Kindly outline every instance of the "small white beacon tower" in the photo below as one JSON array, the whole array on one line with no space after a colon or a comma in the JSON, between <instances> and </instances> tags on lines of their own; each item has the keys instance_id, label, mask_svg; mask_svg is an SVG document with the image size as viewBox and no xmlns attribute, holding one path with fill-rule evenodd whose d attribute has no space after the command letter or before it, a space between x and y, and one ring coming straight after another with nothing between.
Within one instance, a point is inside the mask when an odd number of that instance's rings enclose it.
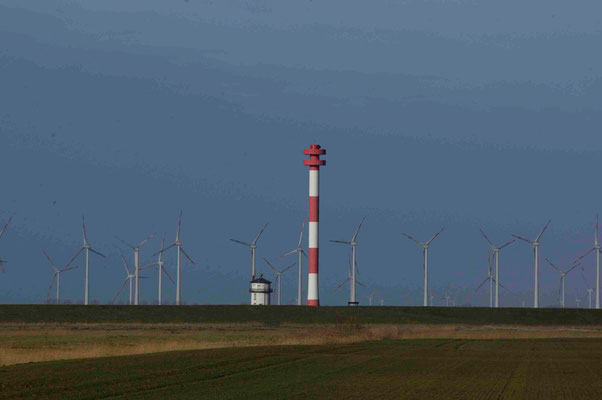
<instances>
[{"instance_id":1,"label":"small white beacon tower","mask_svg":"<svg viewBox=\"0 0 602 400\"><path fill-rule=\"evenodd\" d=\"M271 305L271 294L273 291L271 288L271 282L261 276L260 277L251 281L251 289L249 290L251 294L251 305Z\"/></svg>"}]
</instances>

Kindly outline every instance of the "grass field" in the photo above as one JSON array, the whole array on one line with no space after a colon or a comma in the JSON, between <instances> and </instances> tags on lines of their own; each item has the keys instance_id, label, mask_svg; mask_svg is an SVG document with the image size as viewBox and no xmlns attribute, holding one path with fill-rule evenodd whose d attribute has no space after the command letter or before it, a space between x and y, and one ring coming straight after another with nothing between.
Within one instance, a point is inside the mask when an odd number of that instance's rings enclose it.
<instances>
[{"instance_id":1,"label":"grass field","mask_svg":"<svg viewBox=\"0 0 602 400\"><path fill-rule=\"evenodd\" d=\"M436 307L327 307L281 306L262 307L241 305L237 306L156 306L62 305L0 305L0 323L11 322L44 323L91 323L114 322L165 323L234 323L257 322L268 324L293 323L329 324L352 320L364 324L403 324L407 323L448 324L476 324L567 325L602 325L602 314L601 310L578 309L486 308Z\"/></svg>"},{"instance_id":2,"label":"grass field","mask_svg":"<svg viewBox=\"0 0 602 400\"><path fill-rule=\"evenodd\" d=\"M485 326L450 324L369 324L365 325L352 323L328 324L284 324L273 326L258 323L224 324L165 324L115 323L25 324L0 323L0 365L82 358L89 358L172 351L234 347L293 345L338 344L393 339L442 338L465 339L522 339L545 338L602 338L602 327L590 326L577 327L563 326Z\"/></svg>"},{"instance_id":3,"label":"grass field","mask_svg":"<svg viewBox=\"0 0 602 400\"><path fill-rule=\"evenodd\" d=\"M16 365L0 368L0 394L3 399L78 399L101 398L156 399L379 399L594 399L602 398L602 373L599 366L602 356L602 341L597 339L516 340L398 340L317 346L279 346L236 348L160 353L141 355Z\"/></svg>"}]
</instances>

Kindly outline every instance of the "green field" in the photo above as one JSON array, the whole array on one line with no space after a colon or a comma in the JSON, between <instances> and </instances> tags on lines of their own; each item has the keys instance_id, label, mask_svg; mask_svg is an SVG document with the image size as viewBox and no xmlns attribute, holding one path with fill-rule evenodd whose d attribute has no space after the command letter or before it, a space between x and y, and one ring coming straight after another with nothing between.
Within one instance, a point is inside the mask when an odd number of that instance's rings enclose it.
<instances>
[{"instance_id":1,"label":"green field","mask_svg":"<svg viewBox=\"0 0 602 400\"><path fill-rule=\"evenodd\" d=\"M602 315L601 310L577 309L487 308L433 307L327 307L279 306L262 307L241 305L235 306L157 306L63 305L0 305L0 322L59 323L88 322L93 323L110 322L173 323L234 323L257 322L270 324L287 323L333 323L355 321L364 324L394 324L417 323L447 324L454 323L482 325L487 324L556 325L602 325Z\"/></svg>"},{"instance_id":2,"label":"green field","mask_svg":"<svg viewBox=\"0 0 602 400\"><path fill-rule=\"evenodd\" d=\"M314 346L282 346L173 352L142 355L29 364L0 368L0 394L3 399L81 399L104 398L154 399L453 399L602 399L602 340L571 339L567 340L414 340L371 342L342 345Z\"/></svg>"}]
</instances>

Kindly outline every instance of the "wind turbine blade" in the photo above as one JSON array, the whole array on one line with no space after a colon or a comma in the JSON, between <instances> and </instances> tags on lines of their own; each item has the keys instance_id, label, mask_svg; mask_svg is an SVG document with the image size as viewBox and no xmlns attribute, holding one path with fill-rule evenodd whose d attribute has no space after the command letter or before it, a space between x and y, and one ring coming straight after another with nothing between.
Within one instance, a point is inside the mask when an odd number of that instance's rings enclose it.
<instances>
[{"instance_id":1,"label":"wind turbine blade","mask_svg":"<svg viewBox=\"0 0 602 400\"><path fill-rule=\"evenodd\" d=\"M302 248L301 252L306 258L307 260L308 258L308 256L304 250Z\"/></svg>"},{"instance_id":2,"label":"wind turbine blade","mask_svg":"<svg viewBox=\"0 0 602 400\"><path fill-rule=\"evenodd\" d=\"M580 263L575 265L574 265L565 272L565 274L567 274L574 269L580 265L582 264Z\"/></svg>"},{"instance_id":3,"label":"wind turbine blade","mask_svg":"<svg viewBox=\"0 0 602 400\"><path fill-rule=\"evenodd\" d=\"M514 234L510 235L518 239L526 242L530 244L532 244L535 242L530 240Z\"/></svg>"},{"instance_id":4,"label":"wind turbine blade","mask_svg":"<svg viewBox=\"0 0 602 400\"><path fill-rule=\"evenodd\" d=\"M290 251L283 254L279 256L279 258L283 258L287 256L289 256L298 252L297 248L295 249Z\"/></svg>"},{"instance_id":5,"label":"wind turbine blade","mask_svg":"<svg viewBox=\"0 0 602 400\"><path fill-rule=\"evenodd\" d=\"M296 263L293 263L291 264L282 270L281 273L285 272L286 271L296 265Z\"/></svg>"},{"instance_id":6,"label":"wind turbine blade","mask_svg":"<svg viewBox=\"0 0 602 400\"><path fill-rule=\"evenodd\" d=\"M46 299L50 298L50 296L51 290L54 285L54 284L56 280L57 274L56 271L53 275L51 282L48 288L47 295Z\"/></svg>"},{"instance_id":7,"label":"wind turbine blade","mask_svg":"<svg viewBox=\"0 0 602 400\"><path fill-rule=\"evenodd\" d=\"M550 219L543 228L540 233L535 240L535 242L539 242L539 241L543 234L546 230L550 224L551 223L551 219Z\"/></svg>"},{"instance_id":8,"label":"wind turbine blade","mask_svg":"<svg viewBox=\"0 0 602 400\"><path fill-rule=\"evenodd\" d=\"M333 293L337 292L340 287L342 287L346 282L350 280L350 279L348 276L344 281L339 284L334 290Z\"/></svg>"},{"instance_id":9,"label":"wind turbine blade","mask_svg":"<svg viewBox=\"0 0 602 400\"><path fill-rule=\"evenodd\" d=\"M181 246L180 249L186 258L194 265L196 265L196 264L186 252Z\"/></svg>"},{"instance_id":10,"label":"wind turbine blade","mask_svg":"<svg viewBox=\"0 0 602 400\"><path fill-rule=\"evenodd\" d=\"M1 259L0 260L0 270L2 270L2 273L6 273L6 271L4 267L4 263L7 262Z\"/></svg>"},{"instance_id":11,"label":"wind turbine blade","mask_svg":"<svg viewBox=\"0 0 602 400\"><path fill-rule=\"evenodd\" d=\"M135 247L140 248L145 244L151 239L155 237L155 236L156 235L153 234L149 235L146 239L139 243L139 244Z\"/></svg>"},{"instance_id":12,"label":"wind turbine blade","mask_svg":"<svg viewBox=\"0 0 602 400\"><path fill-rule=\"evenodd\" d=\"M354 234L351 241L355 242L361 228L365 220L365 217L363 217Z\"/></svg>"},{"instance_id":13,"label":"wind turbine blade","mask_svg":"<svg viewBox=\"0 0 602 400\"><path fill-rule=\"evenodd\" d=\"M248 243L238 240L234 239L230 239L231 241L244 245L248 247L252 246L250 245L252 244Z\"/></svg>"},{"instance_id":14,"label":"wind turbine blade","mask_svg":"<svg viewBox=\"0 0 602 400\"><path fill-rule=\"evenodd\" d=\"M355 266L357 275L359 276L359 267L357 262L357 258L355 261Z\"/></svg>"},{"instance_id":15,"label":"wind turbine blade","mask_svg":"<svg viewBox=\"0 0 602 400\"><path fill-rule=\"evenodd\" d=\"M596 230L595 239L595 243L598 244L598 225L599 227L598 222L598 214L596 214Z\"/></svg>"},{"instance_id":16,"label":"wind turbine blade","mask_svg":"<svg viewBox=\"0 0 602 400\"><path fill-rule=\"evenodd\" d=\"M276 272L279 273L280 271L268 261L266 257L263 257L264 260L269 267Z\"/></svg>"},{"instance_id":17,"label":"wind turbine blade","mask_svg":"<svg viewBox=\"0 0 602 400\"><path fill-rule=\"evenodd\" d=\"M92 248L89 248L90 251L104 258L106 258L106 256L101 253L97 251Z\"/></svg>"},{"instance_id":18,"label":"wind turbine blade","mask_svg":"<svg viewBox=\"0 0 602 400\"><path fill-rule=\"evenodd\" d=\"M478 286L475 290L476 293L490 278L491 277L488 277L484 279L480 285L478 285Z\"/></svg>"},{"instance_id":19,"label":"wind turbine blade","mask_svg":"<svg viewBox=\"0 0 602 400\"><path fill-rule=\"evenodd\" d=\"M55 265L53 261L50 256L49 256L45 250L41 250L43 251L43 253L49 262L52 267L54 268Z\"/></svg>"},{"instance_id":20,"label":"wind turbine blade","mask_svg":"<svg viewBox=\"0 0 602 400\"><path fill-rule=\"evenodd\" d=\"M590 250L581 256L577 258L574 262L575 263L583 259L588 255L595 250L596 250L595 248L591 248Z\"/></svg>"},{"instance_id":21,"label":"wind turbine blade","mask_svg":"<svg viewBox=\"0 0 602 400\"><path fill-rule=\"evenodd\" d=\"M2 237L6 231L11 222L13 218L12 215L4 225L2 229L2 231L0 231L0 237Z\"/></svg>"},{"instance_id":22,"label":"wind turbine blade","mask_svg":"<svg viewBox=\"0 0 602 400\"><path fill-rule=\"evenodd\" d=\"M135 246L118 237L119 236L114 235L114 237L132 249L135 249Z\"/></svg>"},{"instance_id":23,"label":"wind turbine blade","mask_svg":"<svg viewBox=\"0 0 602 400\"><path fill-rule=\"evenodd\" d=\"M367 286L361 282L357 280L356 279L356 283L361 286L365 288L367 288Z\"/></svg>"},{"instance_id":24,"label":"wind turbine blade","mask_svg":"<svg viewBox=\"0 0 602 400\"><path fill-rule=\"evenodd\" d=\"M402 235L418 244L418 245L423 246L425 244L420 241L405 233L402 233Z\"/></svg>"},{"instance_id":25,"label":"wind turbine blade","mask_svg":"<svg viewBox=\"0 0 602 400\"><path fill-rule=\"evenodd\" d=\"M445 227L442 227L440 230L427 241L426 245L430 245L430 243L442 233L445 229Z\"/></svg>"},{"instance_id":26,"label":"wind turbine blade","mask_svg":"<svg viewBox=\"0 0 602 400\"><path fill-rule=\"evenodd\" d=\"M302 225L301 230L297 247L300 247L301 245L303 234L304 232L305 218L302 223Z\"/></svg>"},{"instance_id":27,"label":"wind turbine blade","mask_svg":"<svg viewBox=\"0 0 602 400\"><path fill-rule=\"evenodd\" d=\"M499 247L498 251L499 250L500 250L509 245L515 242L517 240L512 240Z\"/></svg>"},{"instance_id":28,"label":"wind turbine blade","mask_svg":"<svg viewBox=\"0 0 602 400\"><path fill-rule=\"evenodd\" d=\"M500 283L498 281L498 285L502 288L509 291L507 288ZM495 282L497 282L495 278L493 278L491 279Z\"/></svg>"},{"instance_id":29,"label":"wind turbine blade","mask_svg":"<svg viewBox=\"0 0 602 400\"><path fill-rule=\"evenodd\" d=\"M71 264L79 255L84 249L84 247L81 247L76 253L70 260L67 264L66 267L71 265Z\"/></svg>"},{"instance_id":30,"label":"wind turbine blade","mask_svg":"<svg viewBox=\"0 0 602 400\"><path fill-rule=\"evenodd\" d=\"M139 267L139 270L144 270L157 265L159 264L156 262L152 262L142 267Z\"/></svg>"},{"instance_id":31,"label":"wind turbine blade","mask_svg":"<svg viewBox=\"0 0 602 400\"><path fill-rule=\"evenodd\" d=\"M121 248L119 248L120 254L124 264L125 270L126 268L126 274L129 276L131 274L129 268L127 260Z\"/></svg>"},{"instance_id":32,"label":"wind turbine blade","mask_svg":"<svg viewBox=\"0 0 602 400\"><path fill-rule=\"evenodd\" d=\"M175 242L171 244L166 248L164 248L158 252L154 254L152 255L155 256L156 256L167 251L169 249L177 245L176 244Z\"/></svg>"},{"instance_id":33,"label":"wind turbine blade","mask_svg":"<svg viewBox=\"0 0 602 400\"><path fill-rule=\"evenodd\" d=\"M165 268L162 268L162 272L166 274L166 275L171 281L171 282L175 284L175 281L174 280L170 275Z\"/></svg>"},{"instance_id":34,"label":"wind turbine blade","mask_svg":"<svg viewBox=\"0 0 602 400\"><path fill-rule=\"evenodd\" d=\"M267 228L268 224L266 223L262 229L260 231L252 243L252 244L256 244L259 239L260 238L262 234L265 230Z\"/></svg>"},{"instance_id":35,"label":"wind turbine blade","mask_svg":"<svg viewBox=\"0 0 602 400\"><path fill-rule=\"evenodd\" d=\"M69 267L64 268L58 271L63 272L70 270L80 268L80 266L71 266Z\"/></svg>"},{"instance_id":36,"label":"wind turbine blade","mask_svg":"<svg viewBox=\"0 0 602 400\"><path fill-rule=\"evenodd\" d=\"M85 223L85 219L83 215L82 214L82 219L83 237L84 243L88 243L86 229Z\"/></svg>"},{"instance_id":37,"label":"wind turbine blade","mask_svg":"<svg viewBox=\"0 0 602 400\"><path fill-rule=\"evenodd\" d=\"M180 233L181 229L182 217L183 212L184 211L180 210L179 217L177 225L176 240L176 241L179 240Z\"/></svg>"},{"instance_id":38,"label":"wind turbine blade","mask_svg":"<svg viewBox=\"0 0 602 400\"><path fill-rule=\"evenodd\" d=\"M492 248L495 248L494 244L491 241L487 236L483 230L481 228L480 231L485 240L490 244Z\"/></svg>"},{"instance_id":39,"label":"wind turbine blade","mask_svg":"<svg viewBox=\"0 0 602 400\"><path fill-rule=\"evenodd\" d=\"M117 298L121 293L125 287L128 282L128 279L130 278L126 278L123 283L121 287L112 300L111 303L114 303Z\"/></svg>"},{"instance_id":40,"label":"wind turbine blade","mask_svg":"<svg viewBox=\"0 0 602 400\"><path fill-rule=\"evenodd\" d=\"M545 258L545 259L551 267L552 267L560 273L562 274L562 271L554 264L547 258Z\"/></svg>"},{"instance_id":41,"label":"wind turbine blade","mask_svg":"<svg viewBox=\"0 0 602 400\"><path fill-rule=\"evenodd\" d=\"M347 244L351 244L351 242L349 241L334 240L330 240L330 242L337 243Z\"/></svg>"}]
</instances>

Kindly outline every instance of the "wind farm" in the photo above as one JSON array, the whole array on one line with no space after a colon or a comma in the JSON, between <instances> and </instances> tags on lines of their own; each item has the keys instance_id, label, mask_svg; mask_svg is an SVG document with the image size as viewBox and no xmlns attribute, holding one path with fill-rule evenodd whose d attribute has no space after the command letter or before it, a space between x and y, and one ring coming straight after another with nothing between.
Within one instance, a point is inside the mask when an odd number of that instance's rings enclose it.
<instances>
[{"instance_id":1,"label":"wind farm","mask_svg":"<svg viewBox=\"0 0 602 400\"><path fill-rule=\"evenodd\" d=\"M602 187L596 183L602 154L602 55L594 50L602 45L601 3L507 2L501 5L463 1L198 1L56 2L7 0L0 2L0 346L0 399L249 399L389 399L416 400L601 399L602 315L599 221Z\"/></svg>"}]
</instances>

